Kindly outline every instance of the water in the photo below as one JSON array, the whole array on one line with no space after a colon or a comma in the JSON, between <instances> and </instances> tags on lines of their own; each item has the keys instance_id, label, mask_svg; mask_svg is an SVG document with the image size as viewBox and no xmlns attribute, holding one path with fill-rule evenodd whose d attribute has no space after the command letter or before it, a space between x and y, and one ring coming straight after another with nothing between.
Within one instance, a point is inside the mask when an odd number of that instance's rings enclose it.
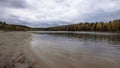
<instances>
[{"instance_id":1,"label":"water","mask_svg":"<svg viewBox=\"0 0 120 68\"><path fill-rule=\"evenodd\" d=\"M32 45L32 47L31 45L33 51L40 60L39 60L41 64L39 65L43 68L120 68L120 34L118 33L110 33L92 32L68 32L62 31L54 32L46 32L42 31L44 32L33 32L32 37L33 40L31 41Z\"/></svg>"}]
</instances>

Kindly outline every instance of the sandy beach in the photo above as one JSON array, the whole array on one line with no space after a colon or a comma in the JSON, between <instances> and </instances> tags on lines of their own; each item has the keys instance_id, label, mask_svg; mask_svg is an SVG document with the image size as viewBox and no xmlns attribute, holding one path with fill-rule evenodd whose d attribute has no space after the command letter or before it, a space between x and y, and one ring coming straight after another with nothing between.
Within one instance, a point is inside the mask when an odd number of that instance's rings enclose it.
<instances>
[{"instance_id":1,"label":"sandy beach","mask_svg":"<svg viewBox=\"0 0 120 68\"><path fill-rule=\"evenodd\" d=\"M26 32L6 32L0 31L0 68L34 68L35 62L33 57L32 57L33 55L30 50L29 48L30 48L29 44L30 45L29 41L31 40L30 33Z\"/></svg>"}]
</instances>

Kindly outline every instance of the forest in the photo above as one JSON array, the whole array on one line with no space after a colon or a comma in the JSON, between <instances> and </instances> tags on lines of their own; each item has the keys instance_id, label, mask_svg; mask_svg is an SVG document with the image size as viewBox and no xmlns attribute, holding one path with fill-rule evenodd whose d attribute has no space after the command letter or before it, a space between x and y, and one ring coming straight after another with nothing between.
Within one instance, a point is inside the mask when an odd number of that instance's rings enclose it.
<instances>
[{"instance_id":1,"label":"forest","mask_svg":"<svg viewBox=\"0 0 120 68\"><path fill-rule=\"evenodd\" d=\"M24 26L25 25L20 25L8 24L5 22L0 21L0 30L7 31L26 31L30 30L30 27Z\"/></svg>"},{"instance_id":2,"label":"forest","mask_svg":"<svg viewBox=\"0 0 120 68\"><path fill-rule=\"evenodd\" d=\"M104 32L107 31L111 31L120 32L120 20L118 19L119 20L115 20L107 22L97 22L93 23L89 22L82 23L67 25L60 26L50 27L43 30L54 31L100 31Z\"/></svg>"},{"instance_id":3,"label":"forest","mask_svg":"<svg viewBox=\"0 0 120 68\"><path fill-rule=\"evenodd\" d=\"M120 32L120 20L118 19L116 20L115 20L107 22L94 22L96 23L88 22L75 24L65 25L52 27L42 28L34 28L22 25L7 24L6 22L0 22L0 30L9 31L92 31L107 32Z\"/></svg>"}]
</instances>

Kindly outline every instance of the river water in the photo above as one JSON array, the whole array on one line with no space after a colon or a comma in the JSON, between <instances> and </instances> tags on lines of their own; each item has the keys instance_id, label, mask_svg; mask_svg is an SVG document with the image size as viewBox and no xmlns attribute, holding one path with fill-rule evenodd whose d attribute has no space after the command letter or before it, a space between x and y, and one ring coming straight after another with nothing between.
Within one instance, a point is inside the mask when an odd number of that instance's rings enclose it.
<instances>
[{"instance_id":1,"label":"river water","mask_svg":"<svg viewBox=\"0 0 120 68\"><path fill-rule=\"evenodd\" d=\"M42 32L38 31L32 33L32 39L31 43L32 45L31 47L33 51L39 59L39 60L41 64L41 68L120 68L120 34L118 33L113 33L95 32L70 32L60 31L56 32L54 31L50 32L40 31Z\"/></svg>"}]
</instances>

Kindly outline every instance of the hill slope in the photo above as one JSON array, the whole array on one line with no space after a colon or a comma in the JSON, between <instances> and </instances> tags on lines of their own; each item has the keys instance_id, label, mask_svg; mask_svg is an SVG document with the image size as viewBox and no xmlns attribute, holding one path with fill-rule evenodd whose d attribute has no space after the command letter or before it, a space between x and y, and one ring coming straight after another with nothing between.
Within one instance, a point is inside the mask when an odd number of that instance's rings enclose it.
<instances>
[{"instance_id":1,"label":"hill slope","mask_svg":"<svg viewBox=\"0 0 120 68\"><path fill-rule=\"evenodd\" d=\"M0 30L9 31L25 31L30 30L30 27L25 26L21 25L17 25L7 24L4 22L0 22Z\"/></svg>"}]
</instances>

